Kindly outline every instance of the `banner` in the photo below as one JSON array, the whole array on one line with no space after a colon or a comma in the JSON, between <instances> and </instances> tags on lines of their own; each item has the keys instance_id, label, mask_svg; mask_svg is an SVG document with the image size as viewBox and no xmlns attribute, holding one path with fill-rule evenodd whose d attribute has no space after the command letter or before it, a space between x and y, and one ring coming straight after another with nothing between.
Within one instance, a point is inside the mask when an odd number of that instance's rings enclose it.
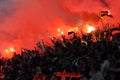
<instances>
[{"instance_id":1,"label":"banner","mask_svg":"<svg viewBox=\"0 0 120 80\"><path fill-rule=\"evenodd\" d=\"M79 73L75 73L67 72L63 71L65 72L57 72L56 75L57 77L61 77L62 79L60 80L66 80L66 77L75 78L80 78L81 77Z\"/></svg>"}]
</instances>

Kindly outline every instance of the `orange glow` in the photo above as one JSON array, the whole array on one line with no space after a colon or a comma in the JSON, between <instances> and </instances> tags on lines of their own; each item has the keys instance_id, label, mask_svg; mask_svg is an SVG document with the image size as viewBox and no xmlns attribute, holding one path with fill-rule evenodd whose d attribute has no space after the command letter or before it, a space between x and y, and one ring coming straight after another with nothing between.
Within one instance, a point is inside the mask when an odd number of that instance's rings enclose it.
<instances>
[{"instance_id":1,"label":"orange glow","mask_svg":"<svg viewBox=\"0 0 120 80\"><path fill-rule=\"evenodd\" d=\"M73 27L75 28L70 28L68 31L68 32L73 31L77 32L78 31L78 27Z\"/></svg>"},{"instance_id":2,"label":"orange glow","mask_svg":"<svg viewBox=\"0 0 120 80\"><path fill-rule=\"evenodd\" d=\"M10 50L11 52L15 52L15 49L11 47Z\"/></svg>"},{"instance_id":3,"label":"orange glow","mask_svg":"<svg viewBox=\"0 0 120 80\"><path fill-rule=\"evenodd\" d=\"M15 51L14 47L9 47L5 49L3 53L3 57L6 58L12 58L14 54L13 54Z\"/></svg>"},{"instance_id":4,"label":"orange glow","mask_svg":"<svg viewBox=\"0 0 120 80\"><path fill-rule=\"evenodd\" d=\"M7 54L9 52L7 48L5 51Z\"/></svg>"},{"instance_id":5,"label":"orange glow","mask_svg":"<svg viewBox=\"0 0 120 80\"><path fill-rule=\"evenodd\" d=\"M65 33L62 31L61 34L62 35Z\"/></svg>"},{"instance_id":6,"label":"orange glow","mask_svg":"<svg viewBox=\"0 0 120 80\"><path fill-rule=\"evenodd\" d=\"M78 28L75 28L75 31L78 31Z\"/></svg>"},{"instance_id":7,"label":"orange glow","mask_svg":"<svg viewBox=\"0 0 120 80\"><path fill-rule=\"evenodd\" d=\"M90 32L95 31L95 28L92 26L88 26L87 29L87 33L92 33Z\"/></svg>"},{"instance_id":8,"label":"orange glow","mask_svg":"<svg viewBox=\"0 0 120 80\"><path fill-rule=\"evenodd\" d=\"M13 43L15 47L14 47L16 52L21 51L21 48L33 49L33 46L35 46L35 43L41 40L41 36L44 40L44 42L50 42L48 35L49 36L50 35L56 37L60 37L62 32L66 37L68 30L75 27L78 27L78 29L76 28L75 31L80 35L91 32L92 31L88 31L87 33L87 26L83 26L87 23L94 23L89 25L95 25L95 27L96 31L99 27L101 29L99 30L104 30L104 24L108 23L112 24L112 23L116 24L120 22L120 14L119 16L120 10L120 0L75 0L41 0L43 1L37 0L11 0L7 1L3 0L1 0L1 5L0 9L4 9L3 10L0 14L4 16L1 18L0 19L0 38L1 36L0 43L0 52L6 52L10 51L8 50L5 51L6 47L6 43ZM113 15L113 19L112 19L107 16L104 18L106 18L106 22L99 17L98 14L101 10L108 10L108 15L112 14ZM20 38L17 39L17 35L18 37L20 34ZM10 1L12 1L13 5L12 3L8 1ZM10 50L12 51L14 51L15 50ZM16 40L18 41L13 41ZM14 10L15 8L15 12ZM111 10L111 14L110 12Z\"/></svg>"},{"instance_id":9,"label":"orange glow","mask_svg":"<svg viewBox=\"0 0 120 80\"><path fill-rule=\"evenodd\" d=\"M64 33L64 31L59 28L57 29L58 33L57 36L60 36L60 34L63 35Z\"/></svg>"},{"instance_id":10,"label":"orange glow","mask_svg":"<svg viewBox=\"0 0 120 80\"><path fill-rule=\"evenodd\" d=\"M59 27L58 30L59 33L61 31Z\"/></svg>"}]
</instances>

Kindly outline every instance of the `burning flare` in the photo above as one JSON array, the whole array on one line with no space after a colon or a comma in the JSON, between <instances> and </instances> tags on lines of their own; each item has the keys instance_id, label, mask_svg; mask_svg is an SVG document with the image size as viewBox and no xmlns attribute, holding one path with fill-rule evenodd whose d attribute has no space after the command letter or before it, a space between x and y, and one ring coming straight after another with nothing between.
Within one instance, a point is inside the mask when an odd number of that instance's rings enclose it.
<instances>
[{"instance_id":1,"label":"burning flare","mask_svg":"<svg viewBox=\"0 0 120 80\"><path fill-rule=\"evenodd\" d=\"M3 53L5 54L3 56L6 58L12 58L14 54L13 54L15 51L14 47L8 47L10 48L6 48Z\"/></svg>"},{"instance_id":2,"label":"burning flare","mask_svg":"<svg viewBox=\"0 0 120 80\"><path fill-rule=\"evenodd\" d=\"M88 26L87 29L87 33L92 33L90 32L95 31L95 28L92 26Z\"/></svg>"},{"instance_id":3,"label":"burning flare","mask_svg":"<svg viewBox=\"0 0 120 80\"><path fill-rule=\"evenodd\" d=\"M64 32L62 30L61 35L64 35Z\"/></svg>"},{"instance_id":4,"label":"burning flare","mask_svg":"<svg viewBox=\"0 0 120 80\"><path fill-rule=\"evenodd\" d=\"M10 50L11 52L15 52L15 49L11 47Z\"/></svg>"},{"instance_id":5,"label":"burning flare","mask_svg":"<svg viewBox=\"0 0 120 80\"><path fill-rule=\"evenodd\" d=\"M58 30L59 33L61 31L59 27Z\"/></svg>"}]
</instances>

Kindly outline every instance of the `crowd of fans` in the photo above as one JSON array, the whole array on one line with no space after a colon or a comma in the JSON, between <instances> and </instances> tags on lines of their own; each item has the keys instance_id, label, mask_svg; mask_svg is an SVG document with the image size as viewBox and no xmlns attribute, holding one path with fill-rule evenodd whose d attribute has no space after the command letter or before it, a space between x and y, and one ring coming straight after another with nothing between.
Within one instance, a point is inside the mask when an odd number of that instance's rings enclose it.
<instances>
[{"instance_id":1,"label":"crowd of fans","mask_svg":"<svg viewBox=\"0 0 120 80\"><path fill-rule=\"evenodd\" d=\"M118 31L120 30L120 26L117 26L117 27L106 29L103 31L92 32L88 34L83 34L82 37L78 36L77 35L77 34L73 32L69 32L68 34L74 36L69 39L62 35L62 40L54 38L51 39L51 40L54 45L54 46L45 45L41 46L44 47L44 51L42 55L41 54L37 49L33 50L23 49L21 50L21 54L18 54L14 53L14 57L10 59L7 59L1 58L0 61L1 70L0 75L1 80L48 80L61 80L61 77L57 77L56 74L56 72L64 72L62 71L78 73L82 76L79 79L70 77L67 77L66 80L120 80L120 32L116 33L117 34L112 34L113 31Z\"/></svg>"}]
</instances>

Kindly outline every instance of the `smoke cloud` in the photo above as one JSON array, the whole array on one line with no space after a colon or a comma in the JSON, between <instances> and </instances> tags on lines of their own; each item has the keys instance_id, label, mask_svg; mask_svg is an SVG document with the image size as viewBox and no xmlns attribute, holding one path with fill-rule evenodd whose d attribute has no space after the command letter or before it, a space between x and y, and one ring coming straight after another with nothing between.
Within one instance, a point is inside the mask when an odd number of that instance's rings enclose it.
<instances>
[{"instance_id":1,"label":"smoke cloud","mask_svg":"<svg viewBox=\"0 0 120 80\"><path fill-rule=\"evenodd\" d=\"M47 40L50 35L55 35L57 32L57 28L62 25L73 26L77 24L78 22L83 21L88 22L90 21L96 24L99 22L99 19L97 15L100 12L98 11L109 9L114 17L114 20L110 20L113 22L111 23L119 22L120 14L119 16L120 10L120 5L119 7L120 0L110 1L112 0L0 0L0 42L0 52L9 45L13 44L17 46L19 45L19 46L27 48L32 48L38 40L44 39Z\"/></svg>"}]
</instances>

